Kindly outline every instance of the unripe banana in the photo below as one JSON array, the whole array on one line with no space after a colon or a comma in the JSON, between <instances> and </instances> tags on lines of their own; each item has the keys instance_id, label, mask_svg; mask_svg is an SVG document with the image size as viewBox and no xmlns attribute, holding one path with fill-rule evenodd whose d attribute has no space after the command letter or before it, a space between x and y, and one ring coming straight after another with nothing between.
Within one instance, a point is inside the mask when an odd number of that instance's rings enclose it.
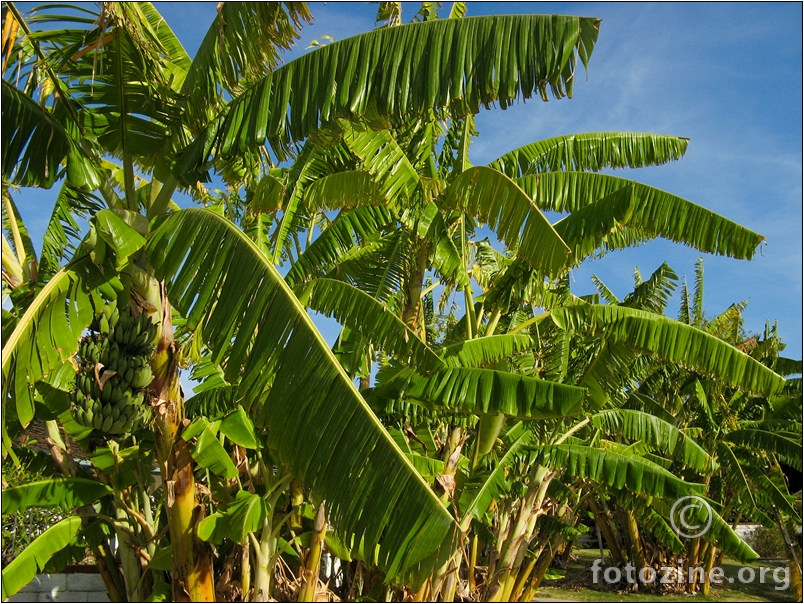
<instances>
[{"instance_id":1,"label":"unripe banana","mask_svg":"<svg viewBox=\"0 0 804 604\"><path fill-rule=\"evenodd\" d=\"M91 399L91 406L92 412L94 416L102 416L102 403L99 398L96 397Z\"/></svg>"},{"instance_id":2,"label":"unripe banana","mask_svg":"<svg viewBox=\"0 0 804 604\"><path fill-rule=\"evenodd\" d=\"M147 387L153 380L153 374L150 368L147 366L137 370L132 381L132 387L139 389Z\"/></svg>"},{"instance_id":3,"label":"unripe banana","mask_svg":"<svg viewBox=\"0 0 804 604\"><path fill-rule=\"evenodd\" d=\"M103 416L100 414L95 414L93 417L92 427L98 430L102 430L102 428L104 420Z\"/></svg>"},{"instance_id":4,"label":"unripe banana","mask_svg":"<svg viewBox=\"0 0 804 604\"><path fill-rule=\"evenodd\" d=\"M100 428L102 432L104 432L108 433L110 428L111 428L113 421L112 417L110 416L109 416L104 417L104 418Z\"/></svg>"},{"instance_id":5,"label":"unripe banana","mask_svg":"<svg viewBox=\"0 0 804 604\"><path fill-rule=\"evenodd\" d=\"M111 401L112 392L113 388L113 384L111 379L107 379L103 386L102 393L102 398L105 402L110 403Z\"/></svg>"},{"instance_id":6,"label":"unripe banana","mask_svg":"<svg viewBox=\"0 0 804 604\"><path fill-rule=\"evenodd\" d=\"M148 331L143 331L138 333L134 343L134 348L137 350L143 350L147 349L148 335Z\"/></svg>"},{"instance_id":7,"label":"unripe banana","mask_svg":"<svg viewBox=\"0 0 804 604\"><path fill-rule=\"evenodd\" d=\"M81 394L85 396L87 392L86 387L85 380L86 374L82 371L76 375L76 388Z\"/></svg>"},{"instance_id":8,"label":"unripe banana","mask_svg":"<svg viewBox=\"0 0 804 604\"><path fill-rule=\"evenodd\" d=\"M123 390L121 385L122 395L120 399L117 404L120 408L125 408L129 406L133 403L133 393L129 390Z\"/></svg>"},{"instance_id":9,"label":"unripe banana","mask_svg":"<svg viewBox=\"0 0 804 604\"><path fill-rule=\"evenodd\" d=\"M119 419L113 422L107 431L109 434L116 435L122 434L126 431L123 431L124 421Z\"/></svg>"}]
</instances>

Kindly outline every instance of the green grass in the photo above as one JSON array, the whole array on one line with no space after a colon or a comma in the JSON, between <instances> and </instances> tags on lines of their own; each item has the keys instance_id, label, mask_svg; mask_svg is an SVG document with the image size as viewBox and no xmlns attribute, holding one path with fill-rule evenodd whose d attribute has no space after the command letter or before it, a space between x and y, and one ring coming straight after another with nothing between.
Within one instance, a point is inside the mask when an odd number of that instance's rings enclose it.
<instances>
[{"instance_id":1,"label":"green grass","mask_svg":"<svg viewBox=\"0 0 804 604\"><path fill-rule=\"evenodd\" d=\"M709 596L673 593L661 593L654 590L650 591L624 592L625 584L614 586L607 585L603 580L603 573L599 573L599 584L593 583L592 564L600 555L599 549L574 550L564 578L559 579L545 580L536 595L535 600L553 600L583 602L788 602L798 601L789 587L785 590L776 590L775 586L781 586L774 579L773 570L779 567L784 567L784 562L761 562L745 565L729 560L724 561L722 567L725 579L721 585L713 585ZM753 571L753 582L740 582L740 577L749 579L751 574L748 570L740 571L744 567L750 567ZM784 581L783 570L778 570L776 576ZM760 575L763 567L770 570L765 573L763 582Z\"/></svg>"}]
</instances>

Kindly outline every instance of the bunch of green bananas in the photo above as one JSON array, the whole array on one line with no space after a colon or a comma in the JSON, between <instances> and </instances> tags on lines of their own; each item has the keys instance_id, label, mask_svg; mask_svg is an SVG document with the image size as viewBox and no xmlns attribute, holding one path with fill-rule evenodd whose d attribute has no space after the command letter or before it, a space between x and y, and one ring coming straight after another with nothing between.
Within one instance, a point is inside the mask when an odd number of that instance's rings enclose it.
<instances>
[{"instance_id":1,"label":"bunch of green bananas","mask_svg":"<svg viewBox=\"0 0 804 604\"><path fill-rule=\"evenodd\" d=\"M158 333L157 327L144 312L134 318L128 308L120 312L114 300L105 305L95 318L91 326L92 331L81 340L78 351L79 370L76 375L75 387L71 393L71 409L73 417L79 424L113 436L129 433L145 413L146 389L154 379L149 363L153 348L152 344Z\"/></svg>"}]
</instances>

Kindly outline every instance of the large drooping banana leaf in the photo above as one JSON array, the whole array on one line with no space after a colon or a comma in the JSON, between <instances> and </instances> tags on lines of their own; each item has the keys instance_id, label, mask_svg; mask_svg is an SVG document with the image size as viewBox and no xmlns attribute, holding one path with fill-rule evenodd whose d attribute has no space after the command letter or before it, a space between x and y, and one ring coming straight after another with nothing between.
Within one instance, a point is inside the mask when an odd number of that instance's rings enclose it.
<instances>
[{"instance_id":1,"label":"large drooping banana leaf","mask_svg":"<svg viewBox=\"0 0 804 604\"><path fill-rule=\"evenodd\" d=\"M566 264L570 249L539 209L531 201L524 191L512 180L500 172L484 167L475 167L466 171L453 180L445 193L441 204L443 208L456 209L477 216L484 222L523 260L546 275L554 275Z\"/></svg>"},{"instance_id":2,"label":"large drooping banana leaf","mask_svg":"<svg viewBox=\"0 0 804 604\"><path fill-rule=\"evenodd\" d=\"M2 598L4 602L32 581L37 573L43 570L52 556L71 542L82 526L82 518L78 516L69 516L49 528L41 534L13 560L2 569Z\"/></svg>"},{"instance_id":3,"label":"large drooping banana leaf","mask_svg":"<svg viewBox=\"0 0 804 604\"><path fill-rule=\"evenodd\" d=\"M731 432L724 438L728 441L735 444L776 454L787 463L801 471L802 465L802 447L800 433L796 440L784 433L776 433L765 430L753 428L743 428Z\"/></svg>"},{"instance_id":4,"label":"large drooping banana leaf","mask_svg":"<svg viewBox=\"0 0 804 604\"><path fill-rule=\"evenodd\" d=\"M764 237L745 228L703 207L656 188L622 178L601 174L578 172L552 172L516 178L517 183L542 211L575 212L629 185L633 187L633 210L625 224L643 233L648 237L661 237L689 245L701 251L737 258L751 258Z\"/></svg>"},{"instance_id":5,"label":"large drooping banana leaf","mask_svg":"<svg viewBox=\"0 0 804 604\"><path fill-rule=\"evenodd\" d=\"M392 119L412 114L427 115L431 110L448 111L458 115L477 112L480 106L498 102L505 108L518 98L529 99L536 92L546 101L548 88L556 98L571 94L573 84L578 76L578 59L586 67L597 39L600 19L562 16L514 15L441 20L380 29L324 46L277 69L237 98L188 149L176 173L192 179L195 170L208 164L214 154L233 155L267 140L280 160L286 158L294 143L304 140L323 122L361 117L374 121Z\"/></svg>"},{"instance_id":6,"label":"large drooping banana leaf","mask_svg":"<svg viewBox=\"0 0 804 604\"><path fill-rule=\"evenodd\" d=\"M633 492L658 497L667 497L675 499L684 496L703 493L704 485L686 482L660 466L642 457L582 445L569 444L565 445L551 445L539 448L549 465L574 477L583 477L618 489L625 488Z\"/></svg>"},{"instance_id":7,"label":"large drooping banana leaf","mask_svg":"<svg viewBox=\"0 0 804 604\"><path fill-rule=\"evenodd\" d=\"M3 489L2 508L2 514L8 514L18 512L23 512L33 507L45 507L60 508L68 510L78 506L90 504L102 497L112 493L112 488L96 480L76 477L51 477L44 480L36 481L13 487Z\"/></svg>"},{"instance_id":8,"label":"large drooping banana leaf","mask_svg":"<svg viewBox=\"0 0 804 604\"><path fill-rule=\"evenodd\" d=\"M402 369L391 377L384 378L382 385L374 390L373 396L391 399L405 399L432 407L461 413L486 414L502 413L514 417L534 419L559 418L576 413L585 393L585 389L503 371L473 368L452 367L443 370L435 371L432 375L425 377L409 369Z\"/></svg>"},{"instance_id":9,"label":"large drooping banana leaf","mask_svg":"<svg viewBox=\"0 0 804 604\"><path fill-rule=\"evenodd\" d=\"M680 137L647 133L625 132L595 132L556 137L532 143L505 154L488 165L514 179L538 173L566 171L597 171L607 168L634 168L662 164L682 158L690 139Z\"/></svg>"},{"instance_id":10,"label":"large drooping banana leaf","mask_svg":"<svg viewBox=\"0 0 804 604\"><path fill-rule=\"evenodd\" d=\"M712 376L731 385L759 394L770 395L780 391L784 385L784 379L740 350L698 329L660 315L621 306L576 304L551 310L550 317L560 329L603 333L610 340L618 342L636 351L653 353L663 359Z\"/></svg>"},{"instance_id":11,"label":"large drooping banana leaf","mask_svg":"<svg viewBox=\"0 0 804 604\"><path fill-rule=\"evenodd\" d=\"M151 233L146 247L157 275L164 280L170 300L183 315L203 317L203 338L228 377L241 380L237 396L257 424L269 428L269 445L296 476L328 503L329 520L339 532L363 538L364 551L373 551L376 543L381 544L379 565L391 576L413 575L418 582L452 553L457 536L455 522L368 407L297 299L273 266L235 225L209 211L191 208L171 215Z\"/></svg>"},{"instance_id":12,"label":"large drooping banana leaf","mask_svg":"<svg viewBox=\"0 0 804 604\"><path fill-rule=\"evenodd\" d=\"M16 414L22 426L26 426L34 417L33 385L59 367L77 350L81 334L90 324L94 314L92 298L89 291L94 288L104 289L108 297L115 297L115 286L122 288L115 276L104 277L87 256L83 256L56 273L37 296L21 318L13 332L3 347L2 358L2 392L4 408L11 400L15 405Z\"/></svg>"},{"instance_id":13,"label":"large drooping banana leaf","mask_svg":"<svg viewBox=\"0 0 804 604\"><path fill-rule=\"evenodd\" d=\"M89 186L96 187L99 181L97 169L82 151L76 141L65 127L63 111L54 114L46 111L32 99L4 79L2 85L2 125L0 139L2 146L2 176L17 185L49 187L62 175L62 161L67 160L67 175L71 183L80 187Z\"/></svg>"},{"instance_id":14,"label":"large drooping banana leaf","mask_svg":"<svg viewBox=\"0 0 804 604\"><path fill-rule=\"evenodd\" d=\"M688 467L707 473L711 472L716 466L714 460L694 441L673 425L649 413L635 410L623 409L611 409L602 411L590 416L591 423L599 428L607 430L611 434L621 435L631 440L640 441L660 449L682 462Z\"/></svg>"},{"instance_id":15,"label":"large drooping banana leaf","mask_svg":"<svg viewBox=\"0 0 804 604\"><path fill-rule=\"evenodd\" d=\"M422 372L444 367L443 361L397 316L381 303L350 284L332 279L322 278L315 281L309 294L308 306L313 309L337 320L342 324L358 331L378 348L382 349L397 360L410 365Z\"/></svg>"},{"instance_id":16,"label":"large drooping banana leaf","mask_svg":"<svg viewBox=\"0 0 804 604\"><path fill-rule=\"evenodd\" d=\"M439 352L447 366L454 367L474 367L489 366L495 362L523 352L534 345L530 336L523 334L501 334L461 341L444 347Z\"/></svg>"}]
</instances>

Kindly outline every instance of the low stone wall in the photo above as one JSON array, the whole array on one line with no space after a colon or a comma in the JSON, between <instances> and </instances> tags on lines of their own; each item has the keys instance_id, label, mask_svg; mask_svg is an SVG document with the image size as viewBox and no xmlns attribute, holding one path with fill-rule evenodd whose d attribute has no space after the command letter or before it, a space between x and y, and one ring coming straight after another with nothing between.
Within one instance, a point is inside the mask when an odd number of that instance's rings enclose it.
<instances>
[{"instance_id":1,"label":"low stone wall","mask_svg":"<svg viewBox=\"0 0 804 604\"><path fill-rule=\"evenodd\" d=\"M5 601L12 602L110 602L105 586L99 573L94 573L78 572L80 573L56 574L45 574L37 575L25 588Z\"/></svg>"}]
</instances>

